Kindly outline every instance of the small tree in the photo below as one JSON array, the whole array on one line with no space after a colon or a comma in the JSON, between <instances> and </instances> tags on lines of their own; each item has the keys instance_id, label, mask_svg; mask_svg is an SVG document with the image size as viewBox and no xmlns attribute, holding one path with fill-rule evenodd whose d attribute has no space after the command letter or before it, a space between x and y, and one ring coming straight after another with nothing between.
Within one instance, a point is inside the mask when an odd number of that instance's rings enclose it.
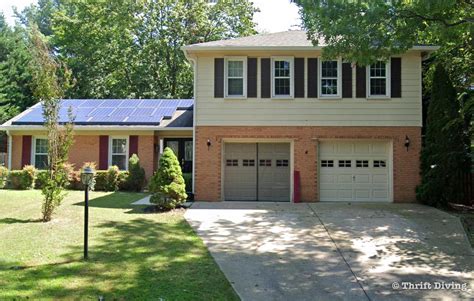
<instances>
[{"instance_id":1,"label":"small tree","mask_svg":"<svg viewBox=\"0 0 474 301\"><path fill-rule=\"evenodd\" d=\"M460 174L465 171L469 167L467 153L468 155L464 130L463 119L460 113L459 104L456 98L456 92L450 79L443 66L437 64L433 77L433 81L431 97L428 107L426 133L424 144L421 154L421 167L422 183L417 189L417 198L428 205L443 206L448 202L462 199L463 195L463 190L460 186Z\"/></svg>"},{"instance_id":2,"label":"small tree","mask_svg":"<svg viewBox=\"0 0 474 301\"><path fill-rule=\"evenodd\" d=\"M65 91L69 85L70 74L52 55L41 34L35 25L31 32L31 40L33 56L33 88L35 96L42 102L44 121L44 125L47 131L48 141L48 166L47 173L42 190L43 198L42 213L44 222L50 221L55 208L59 206L65 195L64 189L68 184L69 177L67 165L68 153L73 141L72 135L73 125L73 118L71 110L69 110L69 120L62 128L59 123L59 115L60 103Z\"/></svg>"},{"instance_id":3,"label":"small tree","mask_svg":"<svg viewBox=\"0 0 474 301\"><path fill-rule=\"evenodd\" d=\"M145 173L144 169L140 166L140 162L139 157L135 154L134 154L130 157L129 162L129 174L126 181L125 185L127 190L132 191L136 191L138 192L142 190L145 180Z\"/></svg>"},{"instance_id":4,"label":"small tree","mask_svg":"<svg viewBox=\"0 0 474 301\"><path fill-rule=\"evenodd\" d=\"M164 151L160 158L158 170L152 178L149 187L150 191L154 194L150 197L150 202L155 204L159 207L165 209L172 209L181 204L187 199L186 190L181 168L177 158L171 149L167 147Z\"/></svg>"}]
</instances>

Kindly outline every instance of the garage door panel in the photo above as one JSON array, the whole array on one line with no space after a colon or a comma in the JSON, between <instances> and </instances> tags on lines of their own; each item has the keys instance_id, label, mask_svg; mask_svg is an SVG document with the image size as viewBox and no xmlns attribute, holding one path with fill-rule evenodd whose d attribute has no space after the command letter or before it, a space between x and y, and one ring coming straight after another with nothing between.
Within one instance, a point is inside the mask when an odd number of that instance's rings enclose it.
<instances>
[{"instance_id":1,"label":"garage door panel","mask_svg":"<svg viewBox=\"0 0 474 301\"><path fill-rule=\"evenodd\" d=\"M390 149L390 143L383 141L324 141L319 144L319 179L320 201L389 201L390 193L389 157Z\"/></svg>"},{"instance_id":2,"label":"garage door panel","mask_svg":"<svg viewBox=\"0 0 474 301\"><path fill-rule=\"evenodd\" d=\"M224 181L224 196L226 200L250 200L273 201L290 201L290 143L225 143L225 160L231 160L238 159L239 166L225 166Z\"/></svg>"}]
</instances>

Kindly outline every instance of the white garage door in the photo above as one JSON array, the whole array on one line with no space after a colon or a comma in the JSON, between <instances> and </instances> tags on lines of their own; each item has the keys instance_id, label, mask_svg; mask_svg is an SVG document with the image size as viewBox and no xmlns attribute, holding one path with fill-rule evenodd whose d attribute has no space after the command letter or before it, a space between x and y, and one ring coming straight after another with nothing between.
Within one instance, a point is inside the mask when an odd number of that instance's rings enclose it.
<instances>
[{"instance_id":1,"label":"white garage door","mask_svg":"<svg viewBox=\"0 0 474 301\"><path fill-rule=\"evenodd\" d=\"M290 143L225 143L224 168L225 168L224 177L224 196L226 201L290 201Z\"/></svg>"},{"instance_id":2,"label":"white garage door","mask_svg":"<svg viewBox=\"0 0 474 301\"><path fill-rule=\"evenodd\" d=\"M381 141L324 141L319 144L320 201L369 202L386 202L390 201L390 143Z\"/></svg>"}]
</instances>

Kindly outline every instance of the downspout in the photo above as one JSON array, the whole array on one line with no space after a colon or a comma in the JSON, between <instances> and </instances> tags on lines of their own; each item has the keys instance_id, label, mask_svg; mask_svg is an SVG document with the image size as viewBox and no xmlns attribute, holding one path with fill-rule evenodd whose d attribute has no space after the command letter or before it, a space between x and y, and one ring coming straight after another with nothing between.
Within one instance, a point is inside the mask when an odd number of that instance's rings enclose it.
<instances>
[{"instance_id":1,"label":"downspout","mask_svg":"<svg viewBox=\"0 0 474 301\"><path fill-rule=\"evenodd\" d=\"M190 57L189 54L185 48L184 47L180 49L182 49L184 53L186 58L190 61L193 67L193 97L194 101L193 110L193 151L192 174L192 192L194 195L195 191L195 164L196 160L195 156L196 152L196 114L197 108L196 104L197 100L196 98L197 84L197 61L194 57Z\"/></svg>"},{"instance_id":2,"label":"downspout","mask_svg":"<svg viewBox=\"0 0 474 301\"><path fill-rule=\"evenodd\" d=\"M9 130L6 131L8 139L7 144L8 144L7 157L8 157L7 162L7 166L8 170L11 170L12 166L12 137L9 131Z\"/></svg>"}]
</instances>

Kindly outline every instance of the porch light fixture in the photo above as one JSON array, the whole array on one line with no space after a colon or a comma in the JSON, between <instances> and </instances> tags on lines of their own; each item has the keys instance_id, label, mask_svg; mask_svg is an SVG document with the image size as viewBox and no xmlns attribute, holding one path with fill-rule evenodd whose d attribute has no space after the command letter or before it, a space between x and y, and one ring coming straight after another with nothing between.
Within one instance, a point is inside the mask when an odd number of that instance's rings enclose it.
<instances>
[{"instance_id":1,"label":"porch light fixture","mask_svg":"<svg viewBox=\"0 0 474 301\"><path fill-rule=\"evenodd\" d=\"M89 188L92 183L94 176L94 170L90 167L85 167L82 172L81 175L81 181L84 186L85 192L85 205L84 226L84 260L88 259L88 215L89 209L88 198L89 198L88 194Z\"/></svg>"},{"instance_id":2,"label":"porch light fixture","mask_svg":"<svg viewBox=\"0 0 474 301\"><path fill-rule=\"evenodd\" d=\"M410 140L408 136L406 134L404 146L406 147L407 151L408 151L410 144Z\"/></svg>"},{"instance_id":3,"label":"porch light fixture","mask_svg":"<svg viewBox=\"0 0 474 301\"><path fill-rule=\"evenodd\" d=\"M211 145L211 140L209 139L207 139L207 143L208 151Z\"/></svg>"}]
</instances>

